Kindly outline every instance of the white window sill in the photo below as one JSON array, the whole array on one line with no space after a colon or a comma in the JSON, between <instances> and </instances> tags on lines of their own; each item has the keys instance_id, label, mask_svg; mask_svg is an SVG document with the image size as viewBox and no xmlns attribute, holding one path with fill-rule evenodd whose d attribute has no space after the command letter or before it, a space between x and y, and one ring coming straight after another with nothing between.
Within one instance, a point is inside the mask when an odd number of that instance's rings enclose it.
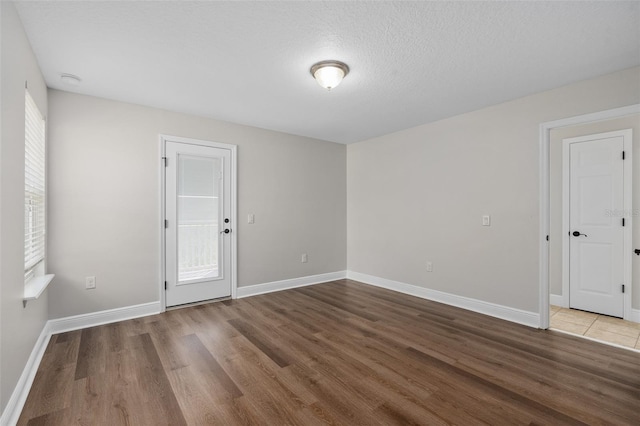
<instances>
[{"instance_id":1,"label":"white window sill","mask_svg":"<svg viewBox=\"0 0 640 426\"><path fill-rule=\"evenodd\" d=\"M24 294L23 301L23 307L26 307L27 301L38 299L53 279L55 275L53 274L47 274L49 275L40 276L32 278L29 282L25 284Z\"/></svg>"}]
</instances>

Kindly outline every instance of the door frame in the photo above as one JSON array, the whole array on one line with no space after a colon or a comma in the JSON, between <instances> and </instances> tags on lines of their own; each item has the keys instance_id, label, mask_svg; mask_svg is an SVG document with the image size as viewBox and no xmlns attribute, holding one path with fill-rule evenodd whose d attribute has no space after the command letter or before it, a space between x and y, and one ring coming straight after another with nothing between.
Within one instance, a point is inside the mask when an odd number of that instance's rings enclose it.
<instances>
[{"instance_id":1,"label":"door frame","mask_svg":"<svg viewBox=\"0 0 640 426\"><path fill-rule=\"evenodd\" d=\"M640 113L640 103L628 106L541 123L539 127L539 233L539 328L548 330L550 321L549 308L550 304L549 283L549 243L548 239L550 230L550 190L549 186L550 178L550 133L552 129L613 119ZM630 320L638 322L640 318L633 317L630 309L628 314Z\"/></svg>"},{"instance_id":2,"label":"door frame","mask_svg":"<svg viewBox=\"0 0 640 426\"><path fill-rule=\"evenodd\" d=\"M623 319L629 319L631 310L632 276L632 260L633 246L632 238L633 234L632 205L632 194L633 142L631 129L626 129L584 136L596 136L603 138L623 136L623 149L625 153L625 160L623 164L623 214L619 219L625 219L625 225L623 231L623 280L625 284L625 292L623 296ZM570 305L570 291L569 274L570 260L569 239L565 238L570 230L570 165L569 150L572 143L565 138L562 142L563 146L562 174L562 303L567 309Z\"/></svg>"},{"instance_id":3,"label":"door frame","mask_svg":"<svg viewBox=\"0 0 640 426\"><path fill-rule=\"evenodd\" d=\"M171 142L202 146L222 149L226 149L230 151L230 176L231 180L230 207L231 212L230 217L233 225L230 240L231 269L230 273L231 285L231 296L234 300L237 296L237 232L238 228L237 215L237 145L228 144L211 141L160 134L159 136L160 154L160 172L159 176L160 182L160 204L159 208L160 214L159 228L160 236L160 279L158 284L160 305L160 312L166 312L166 295L165 291L166 271L166 247L164 223L166 219L165 202L166 180L166 167L164 166L166 157L166 143Z\"/></svg>"}]
</instances>

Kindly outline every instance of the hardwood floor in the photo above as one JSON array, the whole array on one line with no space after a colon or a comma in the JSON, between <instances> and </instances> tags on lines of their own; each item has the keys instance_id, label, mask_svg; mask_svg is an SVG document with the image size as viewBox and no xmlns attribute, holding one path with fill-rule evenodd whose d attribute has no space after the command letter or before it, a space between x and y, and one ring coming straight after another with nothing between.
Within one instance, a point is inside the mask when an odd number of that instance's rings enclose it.
<instances>
[{"instance_id":1,"label":"hardwood floor","mask_svg":"<svg viewBox=\"0 0 640 426\"><path fill-rule=\"evenodd\" d=\"M351 425L540 424L640 424L640 354L555 332L537 330L452 307L345 280L243 299L179 309L153 316L52 336L19 421L20 425L194 425L217 424L296 425L335 424Z\"/></svg>"}]
</instances>

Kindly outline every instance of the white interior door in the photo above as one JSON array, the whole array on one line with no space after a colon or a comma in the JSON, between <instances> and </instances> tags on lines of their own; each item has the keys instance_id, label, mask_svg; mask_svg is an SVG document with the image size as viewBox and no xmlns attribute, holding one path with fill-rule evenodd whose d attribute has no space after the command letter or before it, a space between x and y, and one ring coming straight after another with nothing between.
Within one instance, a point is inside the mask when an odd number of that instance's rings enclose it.
<instances>
[{"instance_id":1,"label":"white interior door","mask_svg":"<svg viewBox=\"0 0 640 426\"><path fill-rule=\"evenodd\" d=\"M166 288L165 299L166 307L231 296L231 256L230 243L231 221L230 184L231 154L230 150L186 143L167 141L165 147L166 166L165 181L165 269Z\"/></svg>"},{"instance_id":2,"label":"white interior door","mask_svg":"<svg viewBox=\"0 0 640 426\"><path fill-rule=\"evenodd\" d=\"M624 246L625 239L624 226L625 205L624 200L624 136L610 133L573 138L564 140L565 152L569 157L569 232L565 238L569 238L569 306L574 308L618 317L622 317L624 312L624 300L623 287L625 275Z\"/></svg>"}]
</instances>

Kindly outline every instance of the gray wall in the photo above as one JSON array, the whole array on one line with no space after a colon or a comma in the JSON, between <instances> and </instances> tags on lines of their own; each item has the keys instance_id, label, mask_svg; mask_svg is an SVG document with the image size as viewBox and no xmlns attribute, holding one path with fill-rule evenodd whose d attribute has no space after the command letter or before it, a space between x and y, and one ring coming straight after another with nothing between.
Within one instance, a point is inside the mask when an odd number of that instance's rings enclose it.
<instances>
[{"instance_id":1,"label":"gray wall","mask_svg":"<svg viewBox=\"0 0 640 426\"><path fill-rule=\"evenodd\" d=\"M562 164L563 158L562 139L631 128L633 132L633 193L632 210L637 211L640 207L640 115L636 114L628 117L589 124L553 129L550 133L550 275L550 294L562 295L562 242L565 238L562 234ZM636 309L640 308L640 258L634 255L633 258L632 307ZM632 218L633 230L633 248L640 248L640 225L636 216Z\"/></svg>"},{"instance_id":2,"label":"gray wall","mask_svg":"<svg viewBox=\"0 0 640 426\"><path fill-rule=\"evenodd\" d=\"M538 312L539 181L538 160L539 123L633 104L640 103L640 68L633 68L399 132L348 146L347 162L348 204L348 270L354 271L533 312ZM492 215L491 227L481 227L481 215ZM426 272L426 261L433 261L433 272Z\"/></svg>"},{"instance_id":3,"label":"gray wall","mask_svg":"<svg viewBox=\"0 0 640 426\"><path fill-rule=\"evenodd\" d=\"M49 226L50 271L56 274L55 286L50 291L49 306L51 319L159 300L160 246L159 202L160 182L160 158L159 133L238 145L238 285L243 286L337 271L346 270L346 146L338 144L103 99L49 90L50 185ZM90 275L97 276L97 289L84 290L84 278ZM247 225L247 213L255 213L255 224ZM308 253L308 263L302 264L299 259L302 252Z\"/></svg>"},{"instance_id":4,"label":"gray wall","mask_svg":"<svg viewBox=\"0 0 640 426\"><path fill-rule=\"evenodd\" d=\"M0 273L0 410L4 410L35 343L48 317L46 291L38 300L30 302L25 309L22 304L24 292L24 88L27 80L30 92L43 114L47 114L47 94L46 87L18 16L12 3L2 1L0 5L1 62L0 66L2 103L1 108L0 157L0 250L2 262Z\"/></svg>"}]
</instances>

